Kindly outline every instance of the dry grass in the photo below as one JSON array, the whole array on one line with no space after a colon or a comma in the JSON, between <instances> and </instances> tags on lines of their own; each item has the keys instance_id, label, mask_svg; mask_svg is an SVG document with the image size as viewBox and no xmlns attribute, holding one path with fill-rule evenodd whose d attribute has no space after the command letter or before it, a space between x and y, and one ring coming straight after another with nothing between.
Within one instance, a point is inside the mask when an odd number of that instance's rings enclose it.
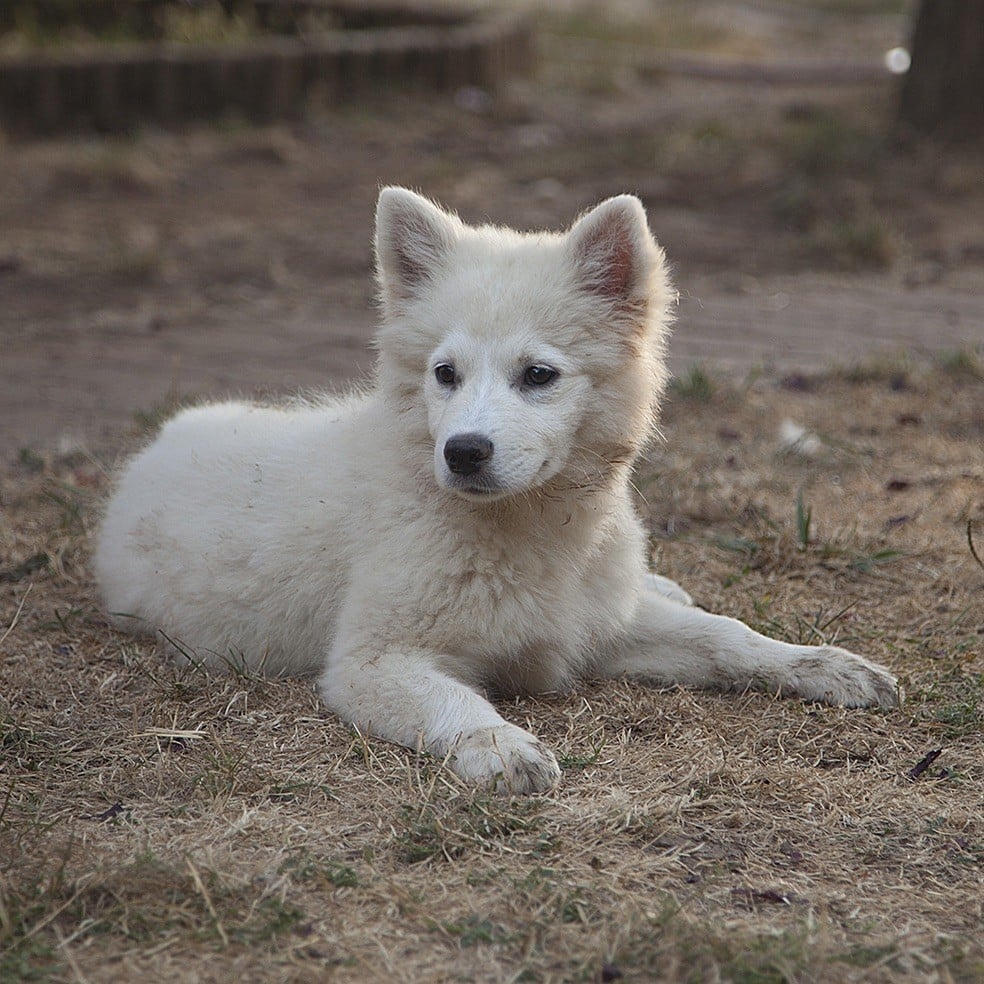
<instances>
[{"instance_id":1,"label":"dry grass","mask_svg":"<svg viewBox=\"0 0 984 984\"><path fill-rule=\"evenodd\" d=\"M106 628L84 563L104 475L100 463L82 456L48 460L25 452L0 473L0 981L510 980L977 981L984 973L981 938L984 576L968 545L968 523L984 555L984 380L977 355L965 353L943 365L895 364L814 376L732 381L696 372L675 387L665 417L666 443L650 456L637 481L654 522L653 546L663 571L681 580L705 606L743 617L786 639L837 639L891 665L905 681L909 700L899 713L847 711L752 695L723 695L600 684L507 707L506 714L535 728L559 752L566 774L556 795L528 800L495 799L465 788L434 761L356 734L320 709L310 681L273 681L176 670L149 648ZM786 416L819 438L781 454L776 433ZM915 780L906 776L935 748L943 751Z\"/></svg>"}]
</instances>

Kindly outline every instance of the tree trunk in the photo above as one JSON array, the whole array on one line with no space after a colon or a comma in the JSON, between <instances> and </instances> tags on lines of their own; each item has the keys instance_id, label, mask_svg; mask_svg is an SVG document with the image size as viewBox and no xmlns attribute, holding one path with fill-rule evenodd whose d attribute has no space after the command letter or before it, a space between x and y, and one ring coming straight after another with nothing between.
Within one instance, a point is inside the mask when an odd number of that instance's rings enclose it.
<instances>
[{"instance_id":1,"label":"tree trunk","mask_svg":"<svg viewBox=\"0 0 984 984\"><path fill-rule=\"evenodd\" d=\"M912 64L902 86L900 116L904 122L923 132L935 131L980 138L984 133L984 0L923 0L915 24L911 49Z\"/></svg>"}]
</instances>

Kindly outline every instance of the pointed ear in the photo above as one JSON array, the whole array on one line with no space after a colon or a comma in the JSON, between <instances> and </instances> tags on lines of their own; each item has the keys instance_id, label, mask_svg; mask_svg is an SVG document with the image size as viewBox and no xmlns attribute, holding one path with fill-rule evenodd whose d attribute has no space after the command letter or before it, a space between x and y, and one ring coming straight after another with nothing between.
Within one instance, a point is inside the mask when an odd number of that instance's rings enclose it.
<instances>
[{"instance_id":1,"label":"pointed ear","mask_svg":"<svg viewBox=\"0 0 984 984\"><path fill-rule=\"evenodd\" d=\"M377 207L375 245L378 281L381 289L384 303L389 306L397 306L414 296L432 278L457 237L460 222L456 217L443 211L421 196L404 188L386 187L380 194Z\"/></svg>"},{"instance_id":2,"label":"pointed ear","mask_svg":"<svg viewBox=\"0 0 984 984\"><path fill-rule=\"evenodd\" d=\"M568 248L579 281L584 290L611 304L615 310L625 312L647 301L651 274L659 262L660 254L650 234L644 209L638 198L630 195L622 195L607 200L581 217L568 232Z\"/></svg>"}]
</instances>

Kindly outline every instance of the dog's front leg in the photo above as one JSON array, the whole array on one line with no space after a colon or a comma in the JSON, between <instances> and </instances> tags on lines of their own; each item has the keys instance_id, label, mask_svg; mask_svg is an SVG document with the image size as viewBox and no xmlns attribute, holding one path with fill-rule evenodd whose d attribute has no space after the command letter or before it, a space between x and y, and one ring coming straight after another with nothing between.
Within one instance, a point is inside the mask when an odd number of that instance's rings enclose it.
<instances>
[{"instance_id":1,"label":"dog's front leg","mask_svg":"<svg viewBox=\"0 0 984 984\"><path fill-rule=\"evenodd\" d=\"M784 643L763 636L737 620L683 605L654 591L642 591L635 619L627 632L600 655L597 669L606 676L626 675L655 682L712 688L739 689L750 688L844 706L898 706L898 691L896 680L886 669L845 650L832 646L809 647Z\"/></svg>"},{"instance_id":2,"label":"dog's front leg","mask_svg":"<svg viewBox=\"0 0 984 984\"><path fill-rule=\"evenodd\" d=\"M360 648L332 653L320 683L321 694L328 707L366 732L448 759L449 765L460 777L508 793L537 793L553 788L561 775L554 755L532 734L504 720L487 700L470 687L437 668L438 656L424 651L372 651Z\"/></svg>"}]
</instances>

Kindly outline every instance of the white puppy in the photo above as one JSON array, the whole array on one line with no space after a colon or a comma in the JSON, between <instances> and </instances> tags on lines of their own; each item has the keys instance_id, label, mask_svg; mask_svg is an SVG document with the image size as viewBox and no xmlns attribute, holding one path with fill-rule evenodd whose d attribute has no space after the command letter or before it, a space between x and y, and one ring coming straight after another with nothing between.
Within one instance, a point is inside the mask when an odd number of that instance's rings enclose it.
<instances>
[{"instance_id":1,"label":"white puppy","mask_svg":"<svg viewBox=\"0 0 984 984\"><path fill-rule=\"evenodd\" d=\"M522 234L499 228L472 228L409 191L389 187L378 199L376 245L383 311L375 386L366 395L281 409L225 402L183 411L128 466L108 507L94 563L108 609L124 627L162 634L183 653L214 666L233 660L276 674L317 672L325 704L361 729L443 757L464 778L519 792L545 791L560 778L556 759L532 734L504 720L481 692L524 693L568 688L582 675L629 676L670 684L764 690L852 706L897 704L896 683L887 670L839 648L797 646L764 638L738 621L697 610L679 586L646 572L646 534L630 502L631 466L651 437L667 375L664 358L670 291L662 253L649 233L642 205L630 195L610 199L586 214L565 234Z\"/></svg>"}]
</instances>

